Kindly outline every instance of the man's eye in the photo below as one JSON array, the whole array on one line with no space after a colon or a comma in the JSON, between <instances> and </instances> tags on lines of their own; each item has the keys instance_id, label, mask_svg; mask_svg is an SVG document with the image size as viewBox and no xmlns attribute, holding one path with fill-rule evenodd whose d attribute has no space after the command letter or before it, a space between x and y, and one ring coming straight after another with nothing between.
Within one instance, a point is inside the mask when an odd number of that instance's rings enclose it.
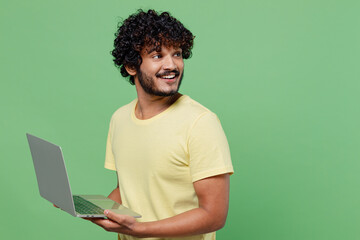
<instances>
[{"instance_id":1,"label":"man's eye","mask_svg":"<svg viewBox=\"0 0 360 240\"><path fill-rule=\"evenodd\" d=\"M154 59L158 59L161 58L161 55L157 54L159 55L154 55L153 57Z\"/></svg>"},{"instance_id":2,"label":"man's eye","mask_svg":"<svg viewBox=\"0 0 360 240\"><path fill-rule=\"evenodd\" d=\"M183 55L179 52L177 53L175 53L176 58L177 57L181 57Z\"/></svg>"}]
</instances>

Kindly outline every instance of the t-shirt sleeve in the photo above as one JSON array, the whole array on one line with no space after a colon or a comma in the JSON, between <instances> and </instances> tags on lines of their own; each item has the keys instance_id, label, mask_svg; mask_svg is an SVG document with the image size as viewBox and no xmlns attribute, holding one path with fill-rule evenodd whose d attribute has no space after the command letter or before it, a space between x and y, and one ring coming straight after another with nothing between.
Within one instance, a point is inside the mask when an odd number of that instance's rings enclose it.
<instances>
[{"instance_id":1,"label":"t-shirt sleeve","mask_svg":"<svg viewBox=\"0 0 360 240\"><path fill-rule=\"evenodd\" d=\"M231 174L234 172L231 160L230 152L227 140L219 120L215 114L211 112L206 112L197 119L190 130L188 143L189 155L189 164L193 183L194 182L204 178L227 173Z\"/></svg>"},{"instance_id":2,"label":"t-shirt sleeve","mask_svg":"<svg viewBox=\"0 0 360 240\"><path fill-rule=\"evenodd\" d=\"M115 160L112 148L112 123L110 123L110 125L107 140L106 146L105 161L105 165L104 167L111 170L116 170Z\"/></svg>"}]
</instances>

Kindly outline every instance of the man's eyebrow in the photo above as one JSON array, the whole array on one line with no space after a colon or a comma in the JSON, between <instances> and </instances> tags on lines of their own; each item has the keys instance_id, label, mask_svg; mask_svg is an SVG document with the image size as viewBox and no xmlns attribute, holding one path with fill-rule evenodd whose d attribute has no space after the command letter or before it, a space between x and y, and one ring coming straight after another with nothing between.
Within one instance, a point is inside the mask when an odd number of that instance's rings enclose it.
<instances>
[{"instance_id":1,"label":"man's eyebrow","mask_svg":"<svg viewBox=\"0 0 360 240\"><path fill-rule=\"evenodd\" d=\"M156 51L157 47L154 47L149 50L146 52L149 54L155 51Z\"/></svg>"}]
</instances>

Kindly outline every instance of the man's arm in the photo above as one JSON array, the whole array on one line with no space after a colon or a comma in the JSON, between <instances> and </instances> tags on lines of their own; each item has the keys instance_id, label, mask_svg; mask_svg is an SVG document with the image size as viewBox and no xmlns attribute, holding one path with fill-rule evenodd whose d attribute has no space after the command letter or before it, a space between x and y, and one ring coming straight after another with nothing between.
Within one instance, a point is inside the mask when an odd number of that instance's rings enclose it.
<instances>
[{"instance_id":1,"label":"man's arm","mask_svg":"<svg viewBox=\"0 0 360 240\"><path fill-rule=\"evenodd\" d=\"M108 196L108 198L112 199L112 200L121 204L122 203L119 187L118 176L116 172L117 178L117 186Z\"/></svg>"},{"instance_id":2,"label":"man's arm","mask_svg":"<svg viewBox=\"0 0 360 240\"><path fill-rule=\"evenodd\" d=\"M177 237L201 234L215 231L223 227L225 223L228 211L229 195L229 174L223 174L199 180L193 184L199 201L199 207L169 218L152 222L146 222L142 223L138 222L132 216L119 215L106 210L105 213L109 220L99 219L91 220L96 224L108 231L117 232L138 237Z\"/></svg>"}]
</instances>

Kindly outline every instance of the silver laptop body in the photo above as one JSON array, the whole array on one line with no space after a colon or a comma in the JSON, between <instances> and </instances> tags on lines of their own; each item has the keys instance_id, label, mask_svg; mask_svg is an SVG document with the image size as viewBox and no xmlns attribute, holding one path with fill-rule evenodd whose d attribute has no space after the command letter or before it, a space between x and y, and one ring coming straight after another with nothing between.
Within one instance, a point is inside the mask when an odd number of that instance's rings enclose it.
<instances>
[{"instance_id":1,"label":"silver laptop body","mask_svg":"<svg viewBox=\"0 0 360 240\"><path fill-rule=\"evenodd\" d=\"M100 218L104 218L103 210L108 209L115 213L132 216L137 218L142 216L137 213L110 199L101 195L72 195L61 147L42 139L27 133L26 135L28 140L36 174L40 195L44 198L75 217ZM89 201L91 206L93 204L103 209L100 213L86 213L84 209L80 211L80 207L74 205L74 199L81 199L82 197L85 201Z\"/></svg>"}]
</instances>

